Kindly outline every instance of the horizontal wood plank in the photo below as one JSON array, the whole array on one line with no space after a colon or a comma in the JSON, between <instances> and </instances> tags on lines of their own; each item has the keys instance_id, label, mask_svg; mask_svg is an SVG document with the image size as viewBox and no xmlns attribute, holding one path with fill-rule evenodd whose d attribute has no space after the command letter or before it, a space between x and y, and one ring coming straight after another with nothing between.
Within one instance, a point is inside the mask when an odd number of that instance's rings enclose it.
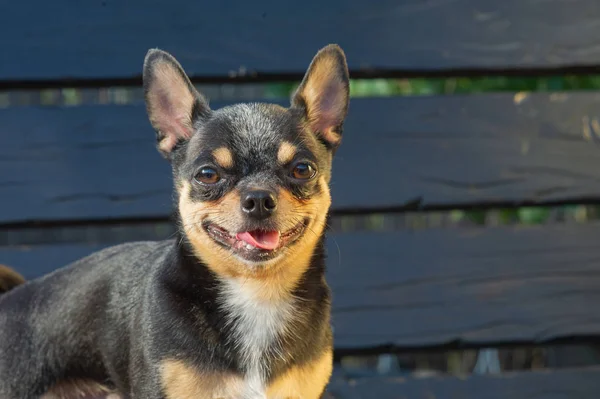
<instances>
[{"instance_id":1,"label":"horizontal wood plank","mask_svg":"<svg viewBox=\"0 0 600 399\"><path fill-rule=\"evenodd\" d=\"M7 58L0 65L0 80L79 79L95 79L140 76L143 56L149 48L161 47L177 56L191 75L199 76L226 76L240 72L248 74L301 74L318 48L330 42L340 43L347 52L351 68L355 71L390 70L430 71L456 69L490 69L588 66L600 63L600 49L596 41L600 34L600 11L595 0L514 0L494 1L468 0L454 1L386 0L364 1L333 0L326 3L314 0L292 7L288 3L269 0L246 2L194 2L175 0L168 3L156 1L120 1L103 0L80 2L59 0L51 2L36 1L34 14L30 2L4 2L0 20L0 46Z\"/></svg>"},{"instance_id":2,"label":"horizontal wood plank","mask_svg":"<svg viewBox=\"0 0 600 399\"><path fill-rule=\"evenodd\" d=\"M29 280L42 276L79 259L109 246L109 244L91 244L87 245L83 244L65 244L61 245L26 246L6 248L0 248L0 264L9 265Z\"/></svg>"},{"instance_id":3,"label":"horizontal wood plank","mask_svg":"<svg viewBox=\"0 0 600 399\"><path fill-rule=\"evenodd\" d=\"M353 99L344 134L344 142L335 159L332 187L333 208L340 211L362 209L393 208L412 203L430 207L499 203L505 204L538 203L600 198L600 93L544 94L521 94L507 93L466 96ZM0 222L39 220L164 216L171 210L171 178L169 166L154 149L154 136L142 104L125 106L94 106L43 108L19 107L0 110L0 129L3 133L3 144L0 148L0 195L4 206L0 208Z\"/></svg>"},{"instance_id":4,"label":"horizontal wood plank","mask_svg":"<svg viewBox=\"0 0 600 399\"><path fill-rule=\"evenodd\" d=\"M350 380L332 379L328 389L328 399L423 399L475 399L557 399L596 398L600 389L600 370L596 368L582 369L554 370L483 376L470 376L465 378L449 377L429 377L425 378L409 377L378 377Z\"/></svg>"},{"instance_id":5,"label":"horizontal wood plank","mask_svg":"<svg viewBox=\"0 0 600 399\"><path fill-rule=\"evenodd\" d=\"M510 227L459 229L435 229L419 231L332 233L328 242L329 263L328 280L333 290L333 322L337 348L349 350L387 346L402 348L423 347L453 343L481 346L508 342L539 343L559 338L600 334L600 312L594 304L600 301L600 223L527 227ZM0 262L14 266L29 278L46 273L100 247L80 245L57 245L26 248L1 248Z\"/></svg>"}]
</instances>

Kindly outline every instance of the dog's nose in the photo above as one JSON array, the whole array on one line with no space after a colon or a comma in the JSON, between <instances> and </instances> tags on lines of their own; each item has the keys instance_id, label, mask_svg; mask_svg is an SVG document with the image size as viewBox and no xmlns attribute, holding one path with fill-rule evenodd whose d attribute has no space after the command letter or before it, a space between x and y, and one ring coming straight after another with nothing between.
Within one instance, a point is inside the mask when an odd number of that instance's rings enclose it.
<instances>
[{"instance_id":1,"label":"dog's nose","mask_svg":"<svg viewBox=\"0 0 600 399\"><path fill-rule=\"evenodd\" d=\"M274 213L277 207L277 200L275 195L272 191L258 190L254 190L245 194L242 198L241 204L242 210L245 213L249 216L258 220L266 219Z\"/></svg>"}]
</instances>

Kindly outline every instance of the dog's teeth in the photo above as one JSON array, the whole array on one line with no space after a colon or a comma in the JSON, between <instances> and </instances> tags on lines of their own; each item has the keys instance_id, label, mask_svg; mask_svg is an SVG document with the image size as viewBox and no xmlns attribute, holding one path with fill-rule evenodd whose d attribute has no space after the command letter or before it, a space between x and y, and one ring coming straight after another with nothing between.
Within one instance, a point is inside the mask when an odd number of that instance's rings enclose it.
<instances>
[{"instance_id":1,"label":"dog's teeth","mask_svg":"<svg viewBox=\"0 0 600 399\"><path fill-rule=\"evenodd\" d=\"M250 250L253 249L253 246L249 244L246 244L246 249Z\"/></svg>"}]
</instances>

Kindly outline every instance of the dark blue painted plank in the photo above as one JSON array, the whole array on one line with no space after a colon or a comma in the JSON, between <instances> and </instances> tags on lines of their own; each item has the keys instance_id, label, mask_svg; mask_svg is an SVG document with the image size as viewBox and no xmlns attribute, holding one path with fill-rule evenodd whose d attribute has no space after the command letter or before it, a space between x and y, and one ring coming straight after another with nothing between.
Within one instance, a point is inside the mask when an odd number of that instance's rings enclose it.
<instances>
[{"instance_id":1,"label":"dark blue painted plank","mask_svg":"<svg viewBox=\"0 0 600 399\"><path fill-rule=\"evenodd\" d=\"M400 348L423 347L453 343L486 346L502 343L539 343L557 338L600 335L600 313L595 305L600 299L600 247L597 239L600 234L600 222L577 225L459 229L437 229L418 231L336 233L328 241L328 264L327 279L333 290L333 322L336 346L341 349L356 349L388 345ZM102 246L59 245L34 247L27 250L0 248L0 262L14 266L28 277L38 276L85 255Z\"/></svg>"},{"instance_id":2,"label":"dark blue painted plank","mask_svg":"<svg viewBox=\"0 0 600 399\"><path fill-rule=\"evenodd\" d=\"M344 141L335 159L332 186L333 208L338 210L397 207L419 199L424 206L461 206L486 203L533 203L600 198L600 151L596 119L600 119L600 94L594 93L516 95L509 93L489 95L434 97L353 99L344 133ZM37 108L18 107L0 110L0 197L3 205L0 209L0 222L31 220L164 216L172 210L170 165L154 149L154 135L142 105L112 106Z\"/></svg>"},{"instance_id":3,"label":"dark blue painted plank","mask_svg":"<svg viewBox=\"0 0 600 399\"><path fill-rule=\"evenodd\" d=\"M78 244L63 244L61 245L47 245L31 247L26 246L13 248L0 248L0 263L7 265L15 269L28 280L40 277L103 248L110 246L107 244L98 244L94 245Z\"/></svg>"},{"instance_id":4,"label":"dark blue painted plank","mask_svg":"<svg viewBox=\"0 0 600 399\"><path fill-rule=\"evenodd\" d=\"M509 373L498 375L494 375L459 377L441 376L419 377L408 376L404 377L379 377L350 380L333 379L329 385L327 399L436 399L555 399L596 398L600 389L600 370L596 367L586 369L552 370L531 372Z\"/></svg>"},{"instance_id":5,"label":"dark blue painted plank","mask_svg":"<svg viewBox=\"0 0 600 399\"><path fill-rule=\"evenodd\" d=\"M0 194L8 207L0 211L0 220L33 219L105 218L148 215L167 215L171 209L171 182L170 165L156 152L154 135L143 107L127 106L99 106L71 108L13 108L0 111L4 145L0 149Z\"/></svg>"},{"instance_id":6,"label":"dark blue painted plank","mask_svg":"<svg viewBox=\"0 0 600 399\"><path fill-rule=\"evenodd\" d=\"M177 56L190 74L198 76L226 76L240 70L256 73L302 73L317 49L330 42L337 42L345 48L352 70L392 69L429 70L468 68L556 67L599 64L600 51L595 39L600 36L600 11L595 0L546 0L462 1L382 0L333 0L326 2L314 0L293 3L271 0L225 2L213 1L192 2L185 0L160 1L70 0L23 2L3 0L0 4L0 46L3 56L0 66L0 80L131 77L140 75L144 55L148 48L161 47Z\"/></svg>"}]
</instances>

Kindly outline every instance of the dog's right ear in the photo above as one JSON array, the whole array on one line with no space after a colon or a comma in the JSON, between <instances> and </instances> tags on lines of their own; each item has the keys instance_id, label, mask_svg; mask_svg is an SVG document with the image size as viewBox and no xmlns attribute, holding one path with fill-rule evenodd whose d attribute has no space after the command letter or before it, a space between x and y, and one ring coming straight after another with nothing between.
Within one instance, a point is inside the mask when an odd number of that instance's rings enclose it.
<instances>
[{"instance_id":1,"label":"dog's right ear","mask_svg":"<svg viewBox=\"0 0 600 399\"><path fill-rule=\"evenodd\" d=\"M151 123L157 134L157 142L159 151L169 160L171 152L177 145L190 139L194 131L194 122L198 119L210 115L210 109L206 100L194 87L180 65L173 56L161 50L151 48L145 58L143 72L143 82L147 112Z\"/></svg>"}]
</instances>

